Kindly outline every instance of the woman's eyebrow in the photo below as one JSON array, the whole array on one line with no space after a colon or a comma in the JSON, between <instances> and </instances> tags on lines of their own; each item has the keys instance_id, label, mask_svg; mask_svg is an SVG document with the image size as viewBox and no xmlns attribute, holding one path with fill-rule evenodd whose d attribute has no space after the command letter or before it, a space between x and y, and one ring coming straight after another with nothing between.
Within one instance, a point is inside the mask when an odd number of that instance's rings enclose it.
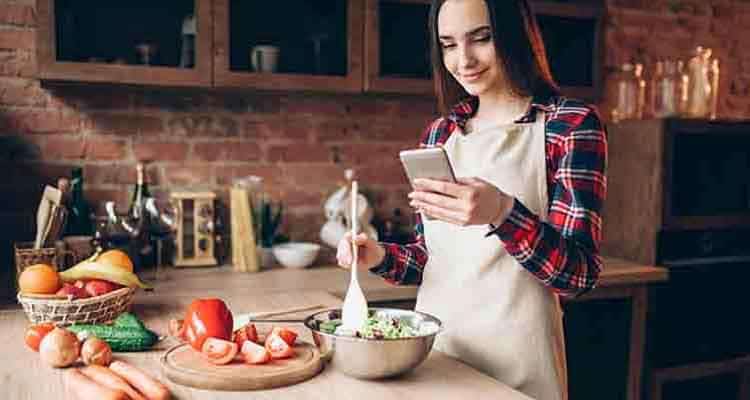
<instances>
[{"instance_id":1,"label":"woman's eyebrow","mask_svg":"<svg viewBox=\"0 0 750 400\"><path fill-rule=\"evenodd\" d=\"M464 34L464 37L469 37L477 34L484 31L489 31L490 27L486 25L485 25L478 27L469 31ZM449 35L441 35L440 34L439 39L444 40L453 39L453 37Z\"/></svg>"}]
</instances>

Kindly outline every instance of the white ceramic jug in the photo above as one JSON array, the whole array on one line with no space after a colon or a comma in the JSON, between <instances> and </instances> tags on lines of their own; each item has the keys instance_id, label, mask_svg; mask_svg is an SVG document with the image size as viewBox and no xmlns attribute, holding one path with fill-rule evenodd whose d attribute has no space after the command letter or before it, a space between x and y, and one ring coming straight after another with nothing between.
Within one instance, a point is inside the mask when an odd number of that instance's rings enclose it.
<instances>
[{"instance_id":1,"label":"white ceramic jug","mask_svg":"<svg viewBox=\"0 0 750 400\"><path fill-rule=\"evenodd\" d=\"M347 231L351 217L350 196L350 192L351 182L353 178L353 170L347 169L344 174L348 183L335 191L327 200L324 205L324 209L327 221L321 229L320 236L322 242L334 248L338 247L338 243ZM377 230L372 226L370 222L373 216L373 210L370 206L365 196L359 193L357 202L357 217L359 232L363 232L373 239L378 240L378 235Z\"/></svg>"}]
</instances>

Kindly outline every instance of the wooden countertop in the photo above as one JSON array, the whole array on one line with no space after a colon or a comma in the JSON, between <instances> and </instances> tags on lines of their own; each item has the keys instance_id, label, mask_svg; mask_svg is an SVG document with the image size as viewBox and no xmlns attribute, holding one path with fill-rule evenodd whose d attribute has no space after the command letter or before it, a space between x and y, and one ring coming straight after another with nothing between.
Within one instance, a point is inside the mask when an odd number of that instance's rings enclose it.
<instances>
[{"instance_id":1,"label":"wooden countertop","mask_svg":"<svg viewBox=\"0 0 750 400\"><path fill-rule=\"evenodd\" d=\"M161 280L157 281L153 292L138 291L133 310L154 330L161 335L167 331L168 319L180 316L192 298L214 296L223 298L230 306L235 314L256 311L272 310L303 305L318 304L338 308L349 281L348 271L332 266L322 266L301 270L276 268L256 273L234 273L229 266L208 268L166 269ZM362 381L347 377L327 367L320 375L307 382L285 388L252 392L253 399L287 399L310 398L343 399L421 398L447 399L460 398L527 399L527 397L457 361L438 352L433 352L426 362L412 373L402 378L382 381ZM23 347L23 333L28 323L18 304L0 310L0 353L6 362L0 363L0 377L9 398L20 400L58 398L63 386L60 372L41 364L38 355ZM141 353L117 353L118 356L146 369L157 376L171 388L177 399L236 399L248 397L248 392L220 392L191 389L169 382L161 373L158 363L159 356L172 344L167 341L158 345L153 351ZM667 271L662 268L641 265L615 259L606 259L598 290L663 281L667 279ZM360 283L369 301L395 301L416 299L416 288L391 286L375 275L363 274L360 278ZM301 327L299 333L310 342L309 334Z\"/></svg>"},{"instance_id":2,"label":"wooden countertop","mask_svg":"<svg viewBox=\"0 0 750 400\"><path fill-rule=\"evenodd\" d=\"M230 266L202 268L167 269L167 279L159 284L165 290L180 290L184 286L206 289L217 289L224 287L256 291L323 290L343 299L349 282L349 272L339 267L327 265L303 269L274 268L257 273L234 273ZM603 267L598 288L593 291L609 288L646 284L668 280L668 271L664 268L644 265L614 258L604 258ZM369 301L403 301L416 299L417 288L413 286L396 286L388 284L378 276L371 274L361 274L359 278L361 286ZM217 275L227 277L224 279L214 279Z\"/></svg>"},{"instance_id":3,"label":"wooden countertop","mask_svg":"<svg viewBox=\"0 0 750 400\"><path fill-rule=\"evenodd\" d=\"M164 376L159 365L159 356L174 343L172 339L167 339L151 351L139 353L116 353L114 357L126 360L148 371L167 385L176 399L212 400L217 399L339 399L449 399L466 398L512 400L529 400L526 396L437 351L432 352L428 359L414 371L399 378L374 381L359 380L343 375L327 365L321 374L303 383L282 388L248 392L230 392L193 389L173 383ZM341 300L324 291L303 291L299 290L264 292L256 288L248 289L232 284L234 274L216 273L193 282L205 284L206 288L179 284L180 278L157 283L155 292L138 291L133 311L143 319L147 326L161 335L166 332L169 319L180 316L193 298L200 296L219 296L227 302L235 314L255 310L273 310L315 304L321 304L327 307L340 307ZM41 363L38 354L32 352L23 345L23 334L28 322L20 309L0 311L0 351L3 361L0 365L0 379L3 383L4 398L18 400L74 398L70 393L65 393L61 370L54 369ZM313 342L309 333L303 326L291 324L305 341ZM177 288L165 290L167 282ZM175 278L183 271L176 271Z\"/></svg>"}]
</instances>

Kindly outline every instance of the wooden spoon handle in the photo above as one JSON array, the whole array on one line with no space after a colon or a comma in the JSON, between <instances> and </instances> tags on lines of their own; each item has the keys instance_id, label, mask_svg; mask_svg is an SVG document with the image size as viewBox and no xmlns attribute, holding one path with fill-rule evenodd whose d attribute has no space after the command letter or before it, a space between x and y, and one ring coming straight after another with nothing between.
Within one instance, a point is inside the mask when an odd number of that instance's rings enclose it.
<instances>
[{"instance_id":1,"label":"wooden spoon handle","mask_svg":"<svg viewBox=\"0 0 750 400\"><path fill-rule=\"evenodd\" d=\"M300 307L296 307L274 311L262 312L251 314L251 320L254 320L258 318L264 318L281 315L304 311L307 311L315 309L325 308L325 306L320 304L316 304L318 305Z\"/></svg>"}]
</instances>

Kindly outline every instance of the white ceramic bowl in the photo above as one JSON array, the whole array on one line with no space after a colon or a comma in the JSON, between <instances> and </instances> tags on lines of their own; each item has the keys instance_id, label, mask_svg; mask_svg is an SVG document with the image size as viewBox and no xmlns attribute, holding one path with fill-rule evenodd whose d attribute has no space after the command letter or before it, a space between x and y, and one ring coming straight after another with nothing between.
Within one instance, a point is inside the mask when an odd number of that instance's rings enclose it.
<instances>
[{"instance_id":1,"label":"white ceramic bowl","mask_svg":"<svg viewBox=\"0 0 750 400\"><path fill-rule=\"evenodd\" d=\"M304 268L310 266L315 260L321 247L319 244L307 242L289 242L273 246L273 253L277 261L283 266L289 268Z\"/></svg>"}]
</instances>

